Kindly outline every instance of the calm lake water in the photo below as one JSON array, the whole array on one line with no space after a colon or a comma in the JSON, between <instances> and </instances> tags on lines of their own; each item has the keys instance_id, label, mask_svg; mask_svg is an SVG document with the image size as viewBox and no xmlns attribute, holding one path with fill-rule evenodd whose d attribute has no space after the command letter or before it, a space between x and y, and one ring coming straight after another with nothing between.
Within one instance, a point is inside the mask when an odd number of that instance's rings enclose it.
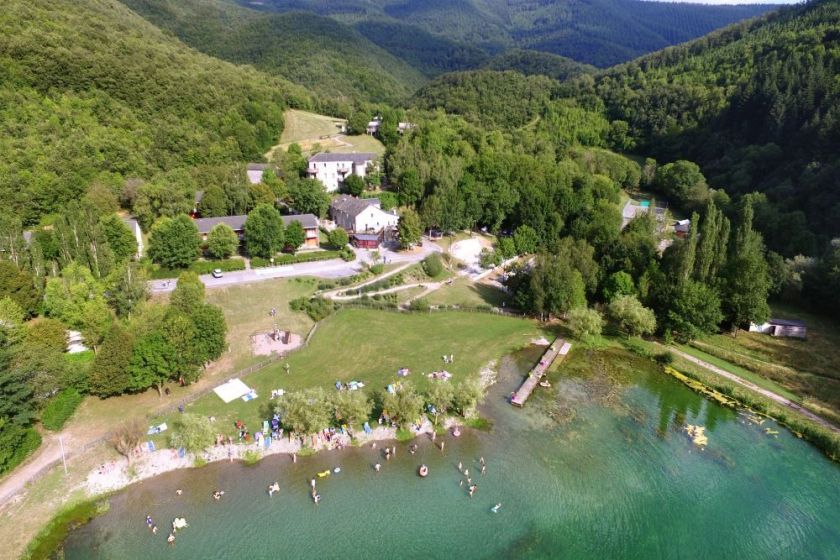
<instances>
[{"instance_id":1,"label":"calm lake water","mask_svg":"<svg viewBox=\"0 0 840 560\"><path fill-rule=\"evenodd\" d=\"M430 559L539 558L840 559L840 469L811 446L771 423L758 427L737 414L706 401L663 374L640 373L619 378L603 372L557 382L552 393L543 392L524 409L513 409L504 400L537 354L527 352L502 362L499 383L493 387L482 412L494 422L492 433L468 432L458 438L446 437L445 455L423 437L416 455L409 454L407 444L398 444L397 455L377 475L372 468L380 455L370 447L321 454L292 463L287 456L269 457L251 468L238 464L213 464L201 469L170 473L133 486L112 498L110 512L69 534L64 551L66 559L364 559L371 558ZM681 429L685 422L706 425L710 441L706 450L696 448ZM315 473L339 465L343 472L318 481L322 502L315 507L308 495L308 481ZM458 460L469 469L480 489L472 499L459 484ZM190 526L179 532L175 546L166 545L167 528L175 516L185 516ZM264 488L278 479L281 493L269 499ZM145 527L146 513L162 528L155 536ZM421 462L430 465L430 477L421 480L415 473ZM215 487L227 491L220 503L209 497ZM487 459L487 475L481 476L478 457ZM781 432L776 438L764 433L767 425ZM495 515L489 509L499 501L503 507Z\"/></svg>"}]
</instances>

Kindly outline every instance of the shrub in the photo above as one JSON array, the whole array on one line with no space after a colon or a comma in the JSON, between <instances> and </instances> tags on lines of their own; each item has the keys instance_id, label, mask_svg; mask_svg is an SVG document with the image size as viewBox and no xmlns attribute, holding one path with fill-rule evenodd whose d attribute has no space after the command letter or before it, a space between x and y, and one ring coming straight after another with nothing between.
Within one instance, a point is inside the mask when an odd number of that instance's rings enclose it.
<instances>
[{"instance_id":1,"label":"shrub","mask_svg":"<svg viewBox=\"0 0 840 560\"><path fill-rule=\"evenodd\" d=\"M346 231L342 228L339 227L328 233L328 241L331 246L338 250L345 248L349 242L349 236Z\"/></svg>"},{"instance_id":2,"label":"shrub","mask_svg":"<svg viewBox=\"0 0 840 560\"><path fill-rule=\"evenodd\" d=\"M10 471L22 462L41 445L41 436L36 430L30 427L26 428L18 425L9 423L4 419L0 417L0 474Z\"/></svg>"},{"instance_id":3,"label":"shrub","mask_svg":"<svg viewBox=\"0 0 840 560\"><path fill-rule=\"evenodd\" d=\"M663 365L669 365L673 363L675 358L671 351L667 351L656 355L655 360L659 363Z\"/></svg>"},{"instance_id":4,"label":"shrub","mask_svg":"<svg viewBox=\"0 0 840 560\"><path fill-rule=\"evenodd\" d=\"M384 264L380 263L373 265L369 268L370 272L375 275L381 274L384 270Z\"/></svg>"},{"instance_id":5,"label":"shrub","mask_svg":"<svg viewBox=\"0 0 840 560\"><path fill-rule=\"evenodd\" d=\"M57 431L61 429L66 422L73 414L82 401L82 396L75 388L68 388L59 393L48 402L41 415L41 423L47 429L53 431Z\"/></svg>"},{"instance_id":6,"label":"shrub","mask_svg":"<svg viewBox=\"0 0 840 560\"><path fill-rule=\"evenodd\" d=\"M274 260L274 266L280 266L308 262L314 262L335 259L344 257L343 251L316 251L297 254L284 254L276 256ZM270 259L259 257L252 257L251 262L252 268L261 268L271 266Z\"/></svg>"},{"instance_id":7,"label":"shrub","mask_svg":"<svg viewBox=\"0 0 840 560\"><path fill-rule=\"evenodd\" d=\"M430 311L430 305L428 301L424 298L419 298L414 300L410 304L410 309L413 311Z\"/></svg>"},{"instance_id":8,"label":"shrub","mask_svg":"<svg viewBox=\"0 0 840 560\"><path fill-rule=\"evenodd\" d=\"M433 278L438 276L443 273L443 264L440 255L437 253L431 253L422 261L423 269L428 276Z\"/></svg>"},{"instance_id":9,"label":"shrub","mask_svg":"<svg viewBox=\"0 0 840 560\"><path fill-rule=\"evenodd\" d=\"M317 322L329 316L335 309L333 301L322 298L307 298L303 297L290 301L289 306L294 311L306 312L312 320Z\"/></svg>"}]
</instances>

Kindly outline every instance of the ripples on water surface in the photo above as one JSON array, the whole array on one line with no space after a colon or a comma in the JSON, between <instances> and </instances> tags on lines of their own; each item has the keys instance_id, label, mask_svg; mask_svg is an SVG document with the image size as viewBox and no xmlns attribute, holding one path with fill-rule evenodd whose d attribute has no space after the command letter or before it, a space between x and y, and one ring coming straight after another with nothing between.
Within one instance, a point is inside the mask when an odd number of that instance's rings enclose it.
<instances>
[{"instance_id":1,"label":"ripples on water surface","mask_svg":"<svg viewBox=\"0 0 840 560\"><path fill-rule=\"evenodd\" d=\"M72 533L65 544L66 559L335 559L629 558L840 559L840 468L783 429L777 438L766 436L763 428L746 423L735 413L704 400L668 377L643 373L619 380L597 375L564 380L520 411L504 403L525 360L505 359L499 383L491 390L484 413L495 421L492 434L468 432L458 439L448 438L445 456L423 438L416 456L399 443L396 457L375 474L371 465L382 459L370 448L324 453L292 463L286 456L269 457L252 468L237 464L214 464L201 469L175 472L133 486L113 498L110 512ZM679 429L686 422L703 424L709 429L709 448L698 451ZM315 507L308 496L308 480L317 472L340 465L343 472L318 482L323 502ZM472 500L465 495L456 466L460 459L471 470L480 489ZM167 526L175 516L185 516L191 527L179 532L175 546L166 545ZM153 536L143 522L149 513L162 529ZM277 479L282 492L269 499L264 488ZM430 465L431 476L420 480L415 471L421 462ZM221 503L209 496L214 488L226 489ZM486 457L489 473L481 477L478 457ZM497 515L489 511L496 502L504 504ZM175 488L184 488L184 496L175 496Z\"/></svg>"}]
</instances>

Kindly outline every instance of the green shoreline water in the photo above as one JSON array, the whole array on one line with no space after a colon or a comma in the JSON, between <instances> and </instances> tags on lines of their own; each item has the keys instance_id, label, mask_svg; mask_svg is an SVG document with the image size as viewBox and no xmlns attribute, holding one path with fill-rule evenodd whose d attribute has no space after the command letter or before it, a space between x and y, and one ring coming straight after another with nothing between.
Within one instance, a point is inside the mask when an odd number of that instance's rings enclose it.
<instances>
[{"instance_id":1,"label":"green shoreline water","mask_svg":"<svg viewBox=\"0 0 840 560\"><path fill-rule=\"evenodd\" d=\"M526 351L519 362L503 360L499 383L491 389L483 412L495 423L491 434L467 429L460 439L448 438L444 455L423 438L417 455L409 455L406 444L397 444L397 457L376 474L370 465L379 460L377 450L362 448L317 454L292 464L286 456L269 457L253 467L222 463L195 470L173 472L133 486L112 497L110 512L71 532L65 543L65 559L250 558L840 558L840 469L807 444L785 431L772 438L734 412L703 399L675 380L661 374L606 374L597 372L556 382L554 392L541 394L524 409L514 409L503 401L536 354ZM315 507L307 494L307 482L315 472L340 465L343 471L318 483L323 502ZM710 440L707 450L695 448L680 429L685 422L707 425ZM471 500L459 483L458 460L470 468L480 489ZM166 545L166 527L175 516L185 516L191 527L179 532L175 547ZM264 487L276 479L281 483L281 494L269 499ZM147 512L163 529L153 536L145 527ZM418 464L427 463L432 473L425 480L415 476ZM224 488L227 494L218 504L209 497L214 488ZM488 475L478 475L480 455L487 459ZM488 510L497 502L504 504L497 515ZM184 496L176 497L174 489L184 488Z\"/></svg>"}]
</instances>

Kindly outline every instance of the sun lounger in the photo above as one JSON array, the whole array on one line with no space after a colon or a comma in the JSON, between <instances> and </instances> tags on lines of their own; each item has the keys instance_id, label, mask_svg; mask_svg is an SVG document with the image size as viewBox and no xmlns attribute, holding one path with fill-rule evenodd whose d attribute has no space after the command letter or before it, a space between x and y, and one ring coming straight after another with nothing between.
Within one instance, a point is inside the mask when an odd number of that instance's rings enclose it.
<instances>
[{"instance_id":1,"label":"sun lounger","mask_svg":"<svg viewBox=\"0 0 840 560\"><path fill-rule=\"evenodd\" d=\"M152 426L148 429L147 434L148 435L153 435L158 434L168 429L168 427L166 423L162 423L162 424L156 426Z\"/></svg>"}]
</instances>

